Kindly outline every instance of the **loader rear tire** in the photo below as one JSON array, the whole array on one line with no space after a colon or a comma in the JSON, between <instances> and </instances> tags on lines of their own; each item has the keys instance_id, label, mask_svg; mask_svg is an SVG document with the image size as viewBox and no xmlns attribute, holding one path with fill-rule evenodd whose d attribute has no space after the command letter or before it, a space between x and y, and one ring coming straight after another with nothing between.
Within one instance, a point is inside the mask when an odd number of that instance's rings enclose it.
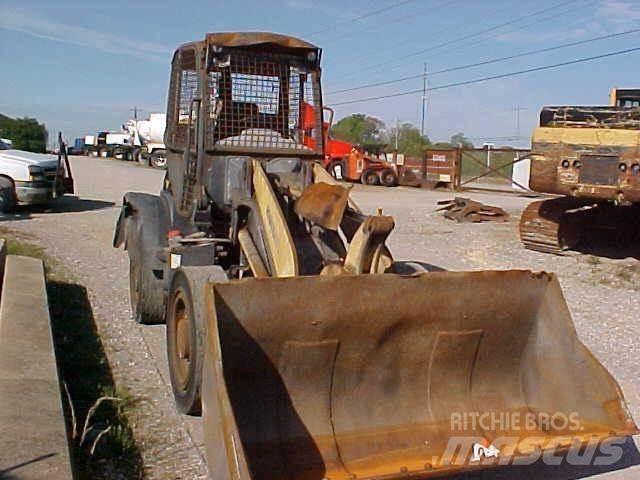
<instances>
[{"instance_id":1,"label":"loader rear tire","mask_svg":"<svg viewBox=\"0 0 640 480\"><path fill-rule=\"evenodd\" d=\"M206 317L204 287L208 281L220 282L228 280L225 272L219 267L205 266L207 267L184 267L173 276L167 307L167 351L171 382L177 409L182 413L196 416L201 414L201 390L206 332Z\"/></svg>"},{"instance_id":2,"label":"loader rear tire","mask_svg":"<svg viewBox=\"0 0 640 480\"><path fill-rule=\"evenodd\" d=\"M129 258L129 289L131 310L133 319L140 324L157 324L164 323L165 310L164 305L163 282L162 278L156 274L160 266L154 263L156 250L162 246L158 242L158 216L154 216L153 207L139 200L136 206L139 210L129 217L121 225L122 217L118 220L118 228L124 229L125 245Z\"/></svg>"},{"instance_id":3,"label":"loader rear tire","mask_svg":"<svg viewBox=\"0 0 640 480\"><path fill-rule=\"evenodd\" d=\"M158 281L153 278L153 273L150 268L145 268L137 258L132 258L130 251L129 262L129 274L130 302L133 319L139 324L148 325L164 323L164 319L162 313L162 305L158 303L158 298L154 298L154 294L153 290L158 288Z\"/></svg>"}]
</instances>

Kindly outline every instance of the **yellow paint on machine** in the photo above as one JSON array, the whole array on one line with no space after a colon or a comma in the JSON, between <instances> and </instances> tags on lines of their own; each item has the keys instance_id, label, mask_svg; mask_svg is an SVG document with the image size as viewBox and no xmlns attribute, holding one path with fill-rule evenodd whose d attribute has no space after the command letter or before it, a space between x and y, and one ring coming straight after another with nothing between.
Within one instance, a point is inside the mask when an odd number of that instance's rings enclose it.
<instances>
[{"instance_id":1,"label":"yellow paint on machine","mask_svg":"<svg viewBox=\"0 0 640 480\"><path fill-rule=\"evenodd\" d=\"M541 143L558 143L582 145L592 145L596 146L603 145L614 147L623 147L640 146L640 130L588 128L537 127L534 131L532 138L532 144Z\"/></svg>"},{"instance_id":2,"label":"yellow paint on machine","mask_svg":"<svg viewBox=\"0 0 640 480\"><path fill-rule=\"evenodd\" d=\"M265 239L273 264L273 270L272 275L278 277L290 277L298 275L298 260L293 240L287 223L276 197L275 193L261 164L257 159L253 161L253 181L256 202L263 223Z\"/></svg>"}]
</instances>

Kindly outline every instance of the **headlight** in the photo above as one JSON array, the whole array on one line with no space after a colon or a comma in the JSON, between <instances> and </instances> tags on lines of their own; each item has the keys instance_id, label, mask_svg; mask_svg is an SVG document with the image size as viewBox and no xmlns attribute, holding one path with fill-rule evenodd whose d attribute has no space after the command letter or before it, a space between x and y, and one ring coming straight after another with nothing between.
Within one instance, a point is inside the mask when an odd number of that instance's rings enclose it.
<instances>
[{"instance_id":1,"label":"headlight","mask_svg":"<svg viewBox=\"0 0 640 480\"><path fill-rule=\"evenodd\" d=\"M44 174L44 170L42 167L38 166L29 166L28 169L31 176L41 176Z\"/></svg>"}]
</instances>

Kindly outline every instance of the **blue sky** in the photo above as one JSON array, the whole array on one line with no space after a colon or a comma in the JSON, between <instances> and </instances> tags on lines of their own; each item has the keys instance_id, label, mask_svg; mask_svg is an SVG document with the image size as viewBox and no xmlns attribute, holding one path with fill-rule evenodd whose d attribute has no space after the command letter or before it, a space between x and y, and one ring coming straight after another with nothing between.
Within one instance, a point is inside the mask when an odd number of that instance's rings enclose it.
<instances>
[{"instance_id":1,"label":"blue sky","mask_svg":"<svg viewBox=\"0 0 640 480\"><path fill-rule=\"evenodd\" d=\"M459 1L451 0L333 0L193 1L119 0L0 0L0 112L13 116L34 116L46 123L51 133L61 130L70 138L103 129L117 129L130 115L133 105L150 112L164 111L172 50L181 43L201 39L205 32L241 30L272 31L300 36L323 47L324 104L421 88L421 79L348 93L329 95L332 90L421 73L425 61L432 71L640 27L640 1L624 0ZM460 130L479 144L487 138L516 136L515 106L520 106L520 134L526 138L535 124L540 107L549 104L605 104L610 86L640 86L640 51L599 61L462 87L435 91L429 94L426 129L432 139L443 140ZM639 46L640 32L618 38L521 58L517 60L429 77L430 87ZM373 115L392 125L396 118L420 125L420 94L336 107L338 118L356 111ZM540 13L480 35L484 30L545 9ZM357 19L380 9L385 11Z\"/></svg>"}]
</instances>

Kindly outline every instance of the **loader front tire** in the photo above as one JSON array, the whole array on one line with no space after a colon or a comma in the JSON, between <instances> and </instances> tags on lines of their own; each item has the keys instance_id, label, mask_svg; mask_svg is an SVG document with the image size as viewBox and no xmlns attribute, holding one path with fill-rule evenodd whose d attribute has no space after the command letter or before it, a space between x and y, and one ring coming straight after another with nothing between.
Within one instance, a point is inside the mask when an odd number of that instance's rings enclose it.
<instances>
[{"instance_id":1,"label":"loader front tire","mask_svg":"<svg viewBox=\"0 0 640 480\"><path fill-rule=\"evenodd\" d=\"M207 267L184 267L174 275L171 285L167 307L167 351L171 382L177 409L182 413L196 416L201 414L201 394L202 374L206 334L205 285L210 281L226 281L227 277L223 270L218 267L207 266Z\"/></svg>"}]
</instances>

